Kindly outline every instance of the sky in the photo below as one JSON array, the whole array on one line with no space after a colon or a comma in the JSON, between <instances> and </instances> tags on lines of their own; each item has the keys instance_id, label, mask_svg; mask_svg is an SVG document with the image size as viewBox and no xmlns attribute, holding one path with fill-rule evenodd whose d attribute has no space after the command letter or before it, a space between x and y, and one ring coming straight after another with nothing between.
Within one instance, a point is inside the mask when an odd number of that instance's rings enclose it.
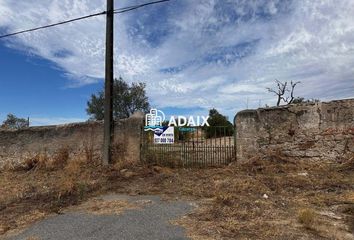
<instances>
[{"instance_id":1,"label":"sky","mask_svg":"<svg viewBox=\"0 0 354 240\"><path fill-rule=\"evenodd\" d=\"M211 107L232 118L238 111L248 108L255 108L276 104L276 97L265 89L275 86L274 81L302 81L295 89L295 96L319 99L323 101L354 97L354 0L347 0L173 0L127 13L115 15L115 77L121 76L128 82L145 82L151 106L164 110L167 115L206 115ZM91 94L102 89L104 80L105 16L99 16L78 22L0 40L0 121L10 112L22 117L30 117L32 126L84 121L88 119L85 109ZM105 10L105 0L0 0L0 35L16 31L48 24ZM147 0L116 0L115 8L148 2Z\"/></svg>"}]
</instances>

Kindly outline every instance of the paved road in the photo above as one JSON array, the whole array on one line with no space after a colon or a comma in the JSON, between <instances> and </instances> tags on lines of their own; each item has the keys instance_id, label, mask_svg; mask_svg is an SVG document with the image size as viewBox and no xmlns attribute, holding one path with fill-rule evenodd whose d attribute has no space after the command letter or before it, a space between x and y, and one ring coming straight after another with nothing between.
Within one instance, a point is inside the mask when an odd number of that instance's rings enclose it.
<instances>
[{"instance_id":1,"label":"paved road","mask_svg":"<svg viewBox=\"0 0 354 240\"><path fill-rule=\"evenodd\" d=\"M184 228L169 224L169 220L177 219L193 209L193 203L182 201L163 201L157 196L137 196L115 195L108 195L103 197L104 199L125 200L130 202L143 201L147 201L150 203L139 209L126 210L118 215L98 215L71 211L61 215L53 216L35 224L20 234L9 239L14 240L25 240L30 239L47 240L61 240L65 239L76 240L109 240L113 239L126 240L168 240L166 239L177 240L187 239Z\"/></svg>"}]
</instances>

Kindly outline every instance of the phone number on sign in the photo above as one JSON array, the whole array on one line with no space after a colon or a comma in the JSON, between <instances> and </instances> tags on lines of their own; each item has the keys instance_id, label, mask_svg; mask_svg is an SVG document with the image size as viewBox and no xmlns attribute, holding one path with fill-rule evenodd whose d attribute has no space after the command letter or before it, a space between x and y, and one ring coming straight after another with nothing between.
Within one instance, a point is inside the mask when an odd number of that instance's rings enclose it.
<instances>
[{"instance_id":1,"label":"phone number on sign","mask_svg":"<svg viewBox=\"0 0 354 240\"><path fill-rule=\"evenodd\" d=\"M154 141L155 144L173 144L174 142L174 138L155 138Z\"/></svg>"}]
</instances>

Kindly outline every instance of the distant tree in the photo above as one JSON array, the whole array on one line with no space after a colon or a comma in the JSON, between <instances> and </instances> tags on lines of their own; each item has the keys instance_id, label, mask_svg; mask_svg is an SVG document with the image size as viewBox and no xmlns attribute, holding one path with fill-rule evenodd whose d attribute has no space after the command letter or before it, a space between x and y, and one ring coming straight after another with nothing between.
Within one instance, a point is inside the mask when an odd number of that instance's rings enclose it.
<instances>
[{"instance_id":1,"label":"distant tree","mask_svg":"<svg viewBox=\"0 0 354 240\"><path fill-rule=\"evenodd\" d=\"M234 131L234 128L232 123L228 121L227 117L221 114L215 109L214 108L209 110L209 117L208 122L210 126L208 127L204 127L205 133L206 131L206 136L207 138L225 136L229 136L233 135Z\"/></svg>"},{"instance_id":2,"label":"distant tree","mask_svg":"<svg viewBox=\"0 0 354 240\"><path fill-rule=\"evenodd\" d=\"M8 114L6 120L4 120L1 126L1 128L8 129L20 129L24 128L29 127L29 121L23 118L19 118L12 114Z\"/></svg>"},{"instance_id":3,"label":"distant tree","mask_svg":"<svg viewBox=\"0 0 354 240\"><path fill-rule=\"evenodd\" d=\"M114 119L118 119L127 118L137 111L147 112L150 107L146 94L145 89L146 85L143 83L133 83L130 85L121 78L114 80L113 93L113 113ZM104 93L105 92L101 91L96 94L92 95L90 100L87 103L87 107L86 111L91 117L91 119L100 120L104 120Z\"/></svg>"},{"instance_id":4,"label":"distant tree","mask_svg":"<svg viewBox=\"0 0 354 240\"><path fill-rule=\"evenodd\" d=\"M281 82L277 80L275 80L275 81L277 85L277 89L267 88L268 92L273 93L277 96L277 106L280 106L281 101L282 101L287 104L289 104L293 103L294 99L296 99L294 95L294 92L296 85L300 83L299 81L297 82L290 81L290 90L288 87L288 82ZM289 92L290 94L290 96L285 95Z\"/></svg>"}]
</instances>

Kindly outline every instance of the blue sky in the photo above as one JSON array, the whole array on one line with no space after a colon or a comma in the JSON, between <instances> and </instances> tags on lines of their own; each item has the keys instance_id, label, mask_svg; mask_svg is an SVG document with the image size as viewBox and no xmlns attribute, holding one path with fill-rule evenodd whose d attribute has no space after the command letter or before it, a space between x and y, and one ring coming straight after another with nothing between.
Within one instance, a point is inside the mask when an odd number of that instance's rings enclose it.
<instances>
[{"instance_id":1,"label":"blue sky","mask_svg":"<svg viewBox=\"0 0 354 240\"><path fill-rule=\"evenodd\" d=\"M1 75L0 80L1 84L0 93L0 106L1 112L0 119L5 118L7 113L11 113L23 117L30 117L31 122L37 125L81 121L85 118L85 104L91 93L96 91L102 87L102 82L86 85L79 88L68 88L66 84L70 84L70 80L65 78L65 72L59 69L51 62L35 56L28 55L19 51L0 46L0 63Z\"/></svg>"},{"instance_id":2,"label":"blue sky","mask_svg":"<svg viewBox=\"0 0 354 240\"><path fill-rule=\"evenodd\" d=\"M267 0L171 0L171 2L153 6L116 16L115 34L115 76L120 75L129 82L143 81L147 83L147 92L152 105L166 111L167 115L186 114L205 114L213 107L231 117L239 110L274 104L276 99L264 89L274 86L274 79L302 81L296 90L298 96L327 100L354 97L354 0ZM101 16L79 22L37 32L30 33L0 41L0 121L10 112L22 117L30 117L35 125L63 123L87 120L86 103L91 94L102 88L104 73L104 36L105 18ZM29 28L101 11L105 8L105 0L26 0L12 1L0 0L0 34ZM116 0L116 8L146 2L142 0Z\"/></svg>"}]
</instances>

